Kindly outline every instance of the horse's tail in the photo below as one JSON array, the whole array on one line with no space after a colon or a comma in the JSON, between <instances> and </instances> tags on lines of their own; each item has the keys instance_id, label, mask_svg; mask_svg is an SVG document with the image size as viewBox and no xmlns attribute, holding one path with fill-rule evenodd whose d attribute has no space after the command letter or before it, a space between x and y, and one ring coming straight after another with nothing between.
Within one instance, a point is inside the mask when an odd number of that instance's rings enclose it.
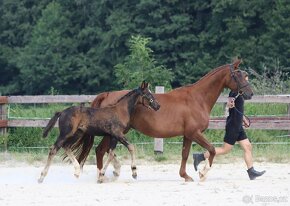
<instances>
[{"instance_id":1,"label":"horse's tail","mask_svg":"<svg viewBox=\"0 0 290 206\"><path fill-rule=\"evenodd\" d=\"M43 138L47 137L48 134L51 129L52 129L60 115L63 113L61 112L56 112L54 116L50 119L47 125L44 129L43 134Z\"/></svg>"},{"instance_id":2,"label":"horse's tail","mask_svg":"<svg viewBox=\"0 0 290 206\"><path fill-rule=\"evenodd\" d=\"M107 99L107 97L109 94L109 92L103 92L105 93L101 93L98 95L97 96L93 101L91 104L91 107L94 108L100 108L101 104L106 97Z\"/></svg>"},{"instance_id":3,"label":"horse's tail","mask_svg":"<svg viewBox=\"0 0 290 206\"><path fill-rule=\"evenodd\" d=\"M70 147L77 160L81 166L82 167L88 156L92 147L93 147L94 140L94 136L84 135L81 138Z\"/></svg>"}]
</instances>

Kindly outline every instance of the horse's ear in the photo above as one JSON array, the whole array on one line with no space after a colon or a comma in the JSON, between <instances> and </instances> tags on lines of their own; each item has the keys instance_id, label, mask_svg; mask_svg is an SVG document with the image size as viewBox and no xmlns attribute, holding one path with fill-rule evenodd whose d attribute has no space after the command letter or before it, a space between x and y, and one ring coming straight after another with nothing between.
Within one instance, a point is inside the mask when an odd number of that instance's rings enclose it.
<instances>
[{"instance_id":1,"label":"horse's ear","mask_svg":"<svg viewBox=\"0 0 290 206\"><path fill-rule=\"evenodd\" d=\"M236 58L233 63L234 68L235 70L238 69L239 65L242 61L241 59L237 58Z\"/></svg>"}]
</instances>

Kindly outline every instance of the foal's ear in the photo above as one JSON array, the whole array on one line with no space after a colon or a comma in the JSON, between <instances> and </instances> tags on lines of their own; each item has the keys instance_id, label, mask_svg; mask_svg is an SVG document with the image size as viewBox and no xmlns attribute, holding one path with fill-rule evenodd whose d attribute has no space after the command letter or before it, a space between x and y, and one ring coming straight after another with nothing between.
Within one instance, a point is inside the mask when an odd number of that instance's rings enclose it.
<instances>
[{"instance_id":1,"label":"foal's ear","mask_svg":"<svg viewBox=\"0 0 290 206\"><path fill-rule=\"evenodd\" d=\"M236 58L233 63L234 68L235 70L238 69L239 65L242 61L242 59Z\"/></svg>"},{"instance_id":2,"label":"foal's ear","mask_svg":"<svg viewBox=\"0 0 290 206\"><path fill-rule=\"evenodd\" d=\"M140 87L142 90L146 89L148 87L148 83L145 81L143 81Z\"/></svg>"}]
</instances>

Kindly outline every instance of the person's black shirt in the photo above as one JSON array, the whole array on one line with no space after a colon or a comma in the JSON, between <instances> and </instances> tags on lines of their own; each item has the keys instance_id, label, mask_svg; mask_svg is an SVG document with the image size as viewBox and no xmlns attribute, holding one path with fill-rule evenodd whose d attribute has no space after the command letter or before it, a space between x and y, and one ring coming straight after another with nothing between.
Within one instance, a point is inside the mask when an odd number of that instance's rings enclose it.
<instances>
[{"instance_id":1,"label":"person's black shirt","mask_svg":"<svg viewBox=\"0 0 290 206\"><path fill-rule=\"evenodd\" d=\"M240 95L236 98L235 103L235 107L229 109L229 115L227 118L227 126L238 128L242 127L243 122L244 104L244 100L242 96ZM234 97L238 94L232 91L229 93L229 97Z\"/></svg>"}]
</instances>

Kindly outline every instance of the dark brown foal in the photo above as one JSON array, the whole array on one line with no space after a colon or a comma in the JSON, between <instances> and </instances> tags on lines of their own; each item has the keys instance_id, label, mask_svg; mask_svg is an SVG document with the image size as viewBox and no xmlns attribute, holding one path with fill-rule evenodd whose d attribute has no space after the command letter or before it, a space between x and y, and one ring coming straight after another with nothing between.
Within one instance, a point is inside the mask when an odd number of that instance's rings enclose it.
<instances>
[{"instance_id":1,"label":"dark brown foal","mask_svg":"<svg viewBox=\"0 0 290 206\"><path fill-rule=\"evenodd\" d=\"M75 168L75 175L77 178L80 174L80 165L73 153L73 150L77 148L75 145L79 145L79 141L83 141L83 137L110 135L113 139L121 142L129 151L131 155L132 161L131 165L133 178L137 176L136 169L134 149L134 146L128 142L124 134L130 126L130 116L134 111L137 104L143 104L147 101L148 106L152 108L156 111L160 108L160 106L148 89L148 83L143 82L140 87L131 91L119 99L115 105L113 106L97 109L89 107L79 107L73 106L55 114L49 122L44 131L43 136L46 137L48 133L53 127L58 119L59 121L59 129L60 133L54 145L51 147L46 165L39 179L39 183L43 182L53 158L60 148L64 148L66 154L73 164ZM110 156L114 157L113 151L116 144L111 144L115 146L111 148ZM100 181L102 181L103 173L99 170L100 176L99 174Z\"/></svg>"}]
</instances>

